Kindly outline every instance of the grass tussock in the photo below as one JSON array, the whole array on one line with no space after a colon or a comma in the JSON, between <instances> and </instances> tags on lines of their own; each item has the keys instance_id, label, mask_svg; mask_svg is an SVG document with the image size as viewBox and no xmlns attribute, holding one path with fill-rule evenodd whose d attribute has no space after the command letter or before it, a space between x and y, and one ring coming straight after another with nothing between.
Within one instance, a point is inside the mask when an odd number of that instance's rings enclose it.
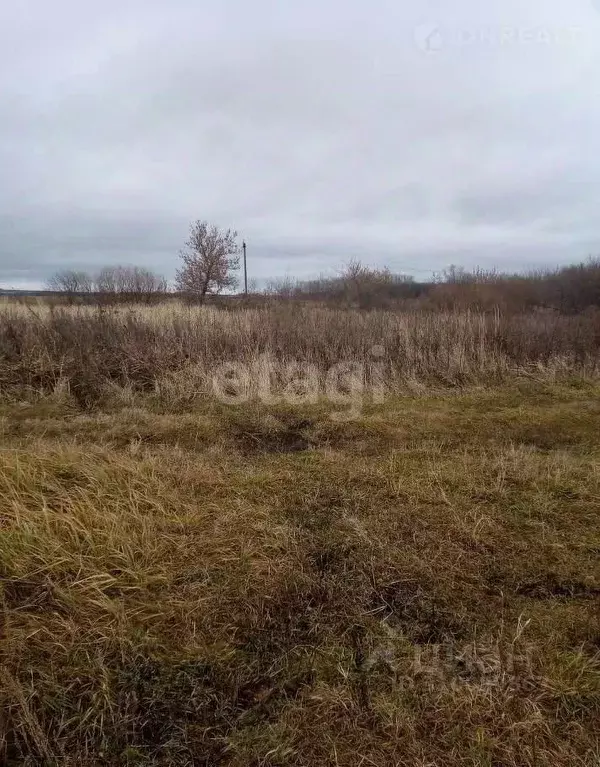
<instances>
[{"instance_id":1,"label":"grass tussock","mask_svg":"<svg viewBox=\"0 0 600 767\"><path fill-rule=\"evenodd\" d=\"M299 314L295 326L251 322L246 314L222 316L205 310L158 318L153 309L146 316L50 313L37 333L30 315L3 317L2 338L21 350L1 370L7 387L26 382L44 392L63 376L72 391L36 399L5 397L0 414L0 472L1 680L0 760L9 765L193 765L245 767L400 765L593 767L600 759L596 728L600 717L600 439L599 388L593 381L503 383L502 387L398 396L365 407L353 421L334 420L326 405L227 407L204 397L166 399L155 391L156 377L201 353L202 366L230 353L255 353L250 337L281 354L297 353L301 337L306 355L356 352L376 339L398 363L409 347L400 329L429 334L413 367L443 379L450 368L440 363L451 335L443 323L418 331L407 318ZM481 357L467 355L462 365L474 377L510 367L510 348L495 345L486 319L465 316L452 319L470 340L486 338ZM69 377L93 364L92 374L132 386L128 394L81 408ZM335 350L306 331L316 321L321 332L334 323Z\"/></svg>"}]
</instances>

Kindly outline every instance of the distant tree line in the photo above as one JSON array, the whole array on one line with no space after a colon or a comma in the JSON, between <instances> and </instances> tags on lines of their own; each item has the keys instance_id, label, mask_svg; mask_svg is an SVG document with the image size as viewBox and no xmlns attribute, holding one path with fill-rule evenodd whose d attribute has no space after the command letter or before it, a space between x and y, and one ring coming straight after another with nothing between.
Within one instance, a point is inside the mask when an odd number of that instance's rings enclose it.
<instances>
[{"instance_id":1,"label":"distant tree line","mask_svg":"<svg viewBox=\"0 0 600 767\"><path fill-rule=\"evenodd\" d=\"M237 232L230 230L224 231L205 221L198 220L192 224L184 249L180 252L181 268L177 270L175 284L177 294L190 301L202 304L209 295L217 294L227 288L234 288L237 282L235 273L239 266L239 247L237 243ZM50 291L64 295L70 303L93 299L107 303L126 302L155 303L165 298L169 291L168 281L164 277L145 267L116 265L104 267L94 274L79 270L62 270L54 274L47 282L46 286Z\"/></svg>"},{"instance_id":2,"label":"distant tree line","mask_svg":"<svg viewBox=\"0 0 600 767\"><path fill-rule=\"evenodd\" d=\"M336 277L325 276L305 281L296 281L289 279L271 281L264 292L273 297L311 301L320 301L330 304L352 306L365 309L391 306L402 300L419 298L426 289L426 285L415 282L414 278L408 275L393 273L389 269L368 267L357 260L351 260Z\"/></svg>"},{"instance_id":3,"label":"distant tree line","mask_svg":"<svg viewBox=\"0 0 600 767\"><path fill-rule=\"evenodd\" d=\"M454 266L441 274L430 288L429 300L437 308L462 309L469 308L479 311L501 310L505 312L518 313L533 311L554 311L564 314L578 314L594 308L600 308L600 258L591 258L581 263L558 268L533 271L522 274L507 274L492 270L477 269L469 271Z\"/></svg>"},{"instance_id":4,"label":"distant tree line","mask_svg":"<svg viewBox=\"0 0 600 767\"><path fill-rule=\"evenodd\" d=\"M110 303L125 302L156 303L164 297L168 290L168 284L165 278L144 267L119 265L103 267L95 276L80 270L62 270L53 275L47 282L47 289L64 295L69 303L94 298L100 302Z\"/></svg>"},{"instance_id":5,"label":"distant tree line","mask_svg":"<svg viewBox=\"0 0 600 767\"><path fill-rule=\"evenodd\" d=\"M335 277L326 276L306 281L282 280L270 282L265 292L276 300L316 301L332 306L350 306L363 309L388 308L435 310L471 310L484 312L498 310L510 313L520 313L534 311L554 311L564 314L578 314L594 307L600 308L600 258L591 258L586 262L561 268L511 274L477 268L471 271L452 265L429 281L418 282L408 275L396 274L385 268L372 268L353 260Z\"/></svg>"},{"instance_id":6,"label":"distant tree line","mask_svg":"<svg viewBox=\"0 0 600 767\"><path fill-rule=\"evenodd\" d=\"M556 269L512 274L478 268L470 271L453 265L429 281L419 282L409 275L395 273L384 267L372 267L351 259L337 275L302 281L288 279L271 281L261 293L255 292L251 298L253 302L276 301L317 302L326 305L353 307L362 309L393 308L493 311L498 310L513 313L544 310L575 314L600 305L600 258L591 258L586 262ZM236 231L221 229L200 219L191 224L188 238L180 254L180 267L176 273L174 289L170 290L166 279L150 269L138 266L107 266L92 275L84 271L62 270L51 277L47 284L48 289L65 297L68 302L92 300L105 303L156 303L171 295L199 304L227 289L233 290L237 284L236 273L241 263Z\"/></svg>"}]
</instances>

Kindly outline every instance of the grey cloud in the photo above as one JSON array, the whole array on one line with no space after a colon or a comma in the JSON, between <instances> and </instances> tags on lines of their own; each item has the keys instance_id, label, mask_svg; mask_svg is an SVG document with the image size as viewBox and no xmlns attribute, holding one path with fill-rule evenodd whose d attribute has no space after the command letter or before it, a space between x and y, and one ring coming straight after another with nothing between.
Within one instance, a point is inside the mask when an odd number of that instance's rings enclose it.
<instances>
[{"instance_id":1,"label":"grey cloud","mask_svg":"<svg viewBox=\"0 0 600 767\"><path fill-rule=\"evenodd\" d=\"M600 250L597 204L600 194L600 108L595 85L600 74L600 15L587 0L567 6L558 0L534 0L525 8L514 0L492 8L461 0L450 11L439 3L400 3L389 0L288 4L179 0L118 3L112 0L88 9L73 0L32 0L0 9L0 284L43 282L52 271L67 264L90 268L119 261L149 265L172 277L189 222L199 216L239 230L249 241L253 276L307 275L334 270L350 256L425 276L451 262L505 268L574 260ZM518 41L501 45L493 35L505 25L520 30L544 28L554 33L546 43ZM434 53L420 50L414 31L424 24L443 29L445 47ZM560 29L578 33L559 37Z\"/></svg>"}]
</instances>

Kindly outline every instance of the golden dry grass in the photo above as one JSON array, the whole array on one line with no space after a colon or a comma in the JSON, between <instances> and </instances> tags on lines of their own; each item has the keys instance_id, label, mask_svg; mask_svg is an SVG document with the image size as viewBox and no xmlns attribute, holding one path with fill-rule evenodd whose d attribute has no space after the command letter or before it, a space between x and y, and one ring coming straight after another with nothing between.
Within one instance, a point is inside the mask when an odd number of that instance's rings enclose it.
<instances>
[{"instance_id":1,"label":"golden dry grass","mask_svg":"<svg viewBox=\"0 0 600 767\"><path fill-rule=\"evenodd\" d=\"M597 727L600 716L600 389L594 381L547 382L510 380L487 388L388 396L384 405L366 405L358 418L344 423L333 419L326 403L303 407L251 404L234 409L205 398L117 386L86 409L67 387L46 396L9 392L0 408L0 574L2 578L1 759L8 765L225 765L234 767L513 766L592 767L600 762Z\"/></svg>"},{"instance_id":2,"label":"golden dry grass","mask_svg":"<svg viewBox=\"0 0 600 767\"><path fill-rule=\"evenodd\" d=\"M105 406L118 389L122 395L155 392L170 409L210 394L213 374L224 362L253 367L265 356L274 361L276 385L286 388L286 366L294 362L314 366L322 378L332 366L348 360L363 365L368 383L375 364L381 365L386 391L399 393L421 387L461 387L477 384L492 385L522 375L544 380L596 379L600 368L600 311L569 317L548 313L513 315L470 312L412 312L336 310L288 303L227 311L208 307L190 308L175 302L153 307L59 307L10 304L0 307L0 394L5 398L32 399L67 390L84 410Z\"/></svg>"}]
</instances>

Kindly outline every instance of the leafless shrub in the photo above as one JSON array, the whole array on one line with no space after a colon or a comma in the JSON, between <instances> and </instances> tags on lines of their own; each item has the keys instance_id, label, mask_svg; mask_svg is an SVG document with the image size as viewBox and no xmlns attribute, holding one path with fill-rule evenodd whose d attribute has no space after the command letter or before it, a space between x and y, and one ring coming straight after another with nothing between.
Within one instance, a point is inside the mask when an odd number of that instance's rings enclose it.
<instances>
[{"instance_id":1,"label":"leafless shrub","mask_svg":"<svg viewBox=\"0 0 600 767\"><path fill-rule=\"evenodd\" d=\"M370 268L355 260L349 262L337 277L324 276L313 280L295 282L290 279L270 282L265 292L271 297L276 297L280 300L312 301L331 306L348 306L365 309L381 308L410 310L419 309L434 311L465 311L515 313L519 314L543 310L572 315L583 312L591 307L600 308L600 258L578 264L553 270L539 270L528 273L510 274L478 267L472 270L453 265L435 275L432 281L419 283L409 276L395 273L386 268Z\"/></svg>"},{"instance_id":2,"label":"leafless shrub","mask_svg":"<svg viewBox=\"0 0 600 767\"><path fill-rule=\"evenodd\" d=\"M99 300L105 303L117 302L134 303L155 303L163 298L167 291L168 287L166 279L147 268L134 266L117 266L103 267L95 279L96 290Z\"/></svg>"},{"instance_id":3,"label":"leafless shrub","mask_svg":"<svg viewBox=\"0 0 600 767\"><path fill-rule=\"evenodd\" d=\"M90 294L93 289L93 279L87 272L75 270L61 270L51 276L47 282L47 289L53 291L65 294L69 303L73 303L78 296Z\"/></svg>"}]
</instances>

